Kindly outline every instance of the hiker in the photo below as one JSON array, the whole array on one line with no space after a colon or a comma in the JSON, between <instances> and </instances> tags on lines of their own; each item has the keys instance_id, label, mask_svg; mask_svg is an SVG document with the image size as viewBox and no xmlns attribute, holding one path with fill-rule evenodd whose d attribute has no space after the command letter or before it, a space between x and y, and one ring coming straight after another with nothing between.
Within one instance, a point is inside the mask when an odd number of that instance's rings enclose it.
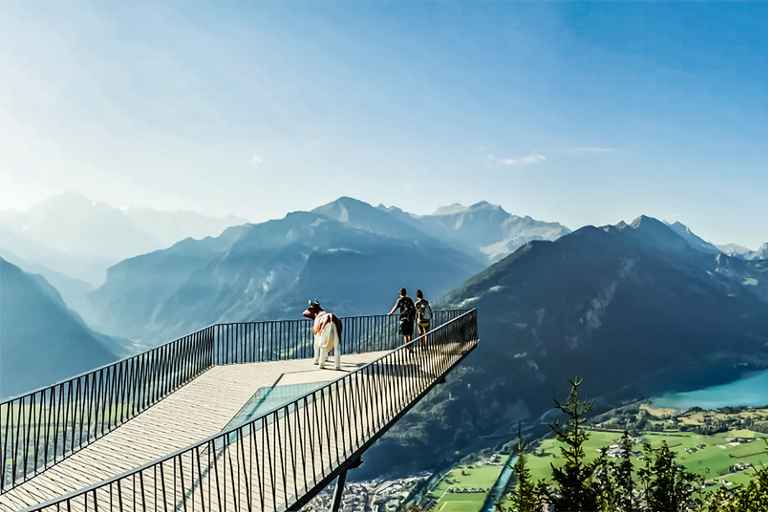
<instances>
[{"instance_id":1,"label":"hiker","mask_svg":"<svg viewBox=\"0 0 768 512\"><path fill-rule=\"evenodd\" d=\"M418 289L416 293L417 299L414 305L416 310L416 320L418 328L418 332L419 336L424 336L423 341L423 346L427 346L428 339L426 335L429 331L430 327L430 323L432 315L432 311L428 301L424 299L422 290Z\"/></svg>"},{"instance_id":2,"label":"hiker","mask_svg":"<svg viewBox=\"0 0 768 512\"><path fill-rule=\"evenodd\" d=\"M413 333L416 310L412 299L407 296L407 292L405 288L400 288L400 296L396 302L396 304L388 314L391 316L396 310L400 309L399 328L399 333L404 336L404 343L407 344L411 342Z\"/></svg>"},{"instance_id":3,"label":"hiker","mask_svg":"<svg viewBox=\"0 0 768 512\"><path fill-rule=\"evenodd\" d=\"M309 301L309 307L302 315L314 321L313 329L314 343L314 364L319 364L320 369L324 369L327 358L331 350L334 350L335 365L335 370L341 370L340 359L341 351L340 342L342 330L342 324L340 319L334 314L323 311L318 301Z\"/></svg>"}]
</instances>

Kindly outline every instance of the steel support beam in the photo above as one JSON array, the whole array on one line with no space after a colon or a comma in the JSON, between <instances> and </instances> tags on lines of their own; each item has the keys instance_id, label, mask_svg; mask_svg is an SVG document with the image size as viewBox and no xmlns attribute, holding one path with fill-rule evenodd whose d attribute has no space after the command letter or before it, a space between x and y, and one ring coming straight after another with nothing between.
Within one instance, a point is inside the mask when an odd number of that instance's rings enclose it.
<instances>
[{"instance_id":1,"label":"steel support beam","mask_svg":"<svg viewBox=\"0 0 768 512\"><path fill-rule=\"evenodd\" d=\"M341 503L341 499L343 492L346 479L347 472L346 468L338 477L334 491L331 509L331 512L338 512Z\"/></svg>"},{"instance_id":2,"label":"steel support beam","mask_svg":"<svg viewBox=\"0 0 768 512\"><path fill-rule=\"evenodd\" d=\"M349 469L353 469L359 467L362 462L361 458L358 457L357 460L353 461L350 465L341 472L338 476L334 491L333 499L332 503L331 512L338 512L341 503L341 499L344 489L346 478L347 473Z\"/></svg>"}]
</instances>

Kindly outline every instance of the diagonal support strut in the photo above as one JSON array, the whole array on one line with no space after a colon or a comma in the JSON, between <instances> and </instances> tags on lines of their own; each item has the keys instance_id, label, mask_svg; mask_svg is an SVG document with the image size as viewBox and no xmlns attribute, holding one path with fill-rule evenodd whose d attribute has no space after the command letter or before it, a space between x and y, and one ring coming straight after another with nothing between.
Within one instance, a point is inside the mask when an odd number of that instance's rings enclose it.
<instances>
[{"instance_id":1,"label":"diagonal support strut","mask_svg":"<svg viewBox=\"0 0 768 512\"><path fill-rule=\"evenodd\" d=\"M341 503L341 499L344 489L346 479L347 471L358 467L362 464L362 460L358 457L356 461L352 462L352 464L342 471L338 477L337 480L334 491L333 499L332 503L331 512L338 512Z\"/></svg>"}]
</instances>

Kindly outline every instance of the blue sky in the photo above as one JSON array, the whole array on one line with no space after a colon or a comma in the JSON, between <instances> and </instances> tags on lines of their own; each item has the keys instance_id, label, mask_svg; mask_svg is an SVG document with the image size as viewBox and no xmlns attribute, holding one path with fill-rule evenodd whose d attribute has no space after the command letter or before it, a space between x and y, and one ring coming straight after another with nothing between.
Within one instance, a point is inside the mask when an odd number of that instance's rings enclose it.
<instances>
[{"instance_id":1,"label":"blue sky","mask_svg":"<svg viewBox=\"0 0 768 512\"><path fill-rule=\"evenodd\" d=\"M74 190L114 205L194 210L213 215L237 214L255 222L283 216L288 211L308 209L344 195L428 214L440 205L488 200L515 214L564 223L571 228L628 221L641 214L684 223L705 239L718 243L734 242L754 248L768 240L768 3L492 2L32 2L3 0L0 13L0 208L24 208L61 191Z\"/></svg>"}]
</instances>

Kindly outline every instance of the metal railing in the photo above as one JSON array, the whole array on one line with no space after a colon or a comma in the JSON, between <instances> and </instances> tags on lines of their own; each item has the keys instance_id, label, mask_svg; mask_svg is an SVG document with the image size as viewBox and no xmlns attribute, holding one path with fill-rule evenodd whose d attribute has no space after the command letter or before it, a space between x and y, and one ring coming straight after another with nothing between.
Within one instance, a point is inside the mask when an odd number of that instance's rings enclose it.
<instances>
[{"instance_id":1,"label":"metal railing","mask_svg":"<svg viewBox=\"0 0 768 512\"><path fill-rule=\"evenodd\" d=\"M0 404L0 494L25 481L106 434L193 379L209 368L213 352L214 329L209 327L154 349L100 368L59 383L4 402Z\"/></svg>"},{"instance_id":2,"label":"metal railing","mask_svg":"<svg viewBox=\"0 0 768 512\"><path fill-rule=\"evenodd\" d=\"M475 347L478 340L476 311L472 310L456 317L430 332L427 339L419 338L324 386L262 415L248 423L218 434L182 450L129 472L27 510L60 511L159 511L294 510L303 505L350 464Z\"/></svg>"},{"instance_id":3,"label":"metal railing","mask_svg":"<svg viewBox=\"0 0 768 512\"><path fill-rule=\"evenodd\" d=\"M278 321L218 324L214 326L216 334L216 347L212 365L234 364L309 358L313 357L312 323L307 320L284 320ZM343 325L341 338L342 354L361 353L394 349L403 343L402 335L397 334L398 316L376 315L341 318ZM441 325L466 312L468 310L444 310L434 312L433 325Z\"/></svg>"},{"instance_id":4,"label":"metal railing","mask_svg":"<svg viewBox=\"0 0 768 512\"><path fill-rule=\"evenodd\" d=\"M71 455L145 410L216 365L281 360L312 357L313 346L310 320L285 320L281 321L216 324L151 350L42 389L0 403L0 494L4 493ZM343 318L342 353L356 353L392 349L402 342L402 337L396 335L397 317L376 315ZM435 311L433 325L444 323L462 314L465 310Z\"/></svg>"}]
</instances>

